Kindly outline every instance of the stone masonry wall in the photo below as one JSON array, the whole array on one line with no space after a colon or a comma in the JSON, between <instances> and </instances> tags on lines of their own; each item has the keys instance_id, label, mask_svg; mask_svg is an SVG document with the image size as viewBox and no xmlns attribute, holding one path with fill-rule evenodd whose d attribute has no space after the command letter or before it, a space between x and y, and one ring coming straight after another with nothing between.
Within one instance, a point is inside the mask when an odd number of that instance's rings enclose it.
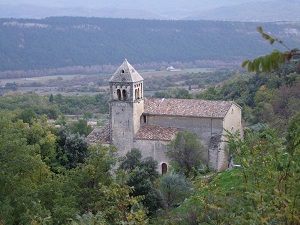
<instances>
[{"instance_id":1,"label":"stone masonry wall","mask_svg":"<svg viewBox=\"0 0 300 225\"><path fill-rule=\"evenodd\" d=\"M218 134L222 134L223 129L222 127L223 119L209 118L199 118L187 117L165 116L147 116L147 124L149 125L153 125L170 127L174 127L196 133L203 144L207 149L209 145L211 137ZM205 156L205 160L208 160L208 150Z\"/></svg>"},{"instance_id":2,"label":"stone masonry wall","mask_svg":"<svg viewBox=\"0 0 300 225\"><path fill-rule=\"evenodd\" d=\"M158 170L161 174L162 171L161 168L161 164L165 162L168 166L169 160L166 155L167 149L168 141L153 140L135 140L134 143L134 147L140 150L142 153L143 158L147 157L151 157L155 159L158 163Z\"/></svg>"}]
</instances>

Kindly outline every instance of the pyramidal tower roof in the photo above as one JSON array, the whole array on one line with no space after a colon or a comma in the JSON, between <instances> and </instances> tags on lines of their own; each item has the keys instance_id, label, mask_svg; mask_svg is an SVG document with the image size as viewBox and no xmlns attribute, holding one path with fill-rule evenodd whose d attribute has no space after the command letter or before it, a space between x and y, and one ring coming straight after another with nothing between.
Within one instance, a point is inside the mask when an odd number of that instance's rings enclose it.
<instances>
[{"instance_id":1,"label":"pyramidal tower roof","mask_svg":"<svg viewBox=\"0 0 300 225\"><path fill-rule=\"evenodd\" d=\"M142 81L143 79L143 77L128 63L127 59L125 59L121 66L120 66L114 74L110 79L109 82L135 82Z\"/></svg>"}]
</instances>

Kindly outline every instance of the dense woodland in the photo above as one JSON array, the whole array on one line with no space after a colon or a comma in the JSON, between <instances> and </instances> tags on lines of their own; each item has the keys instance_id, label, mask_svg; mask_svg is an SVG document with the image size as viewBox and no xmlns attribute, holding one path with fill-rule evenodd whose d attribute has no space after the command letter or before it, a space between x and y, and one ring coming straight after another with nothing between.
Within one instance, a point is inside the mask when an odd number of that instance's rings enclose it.
<instances>
[{"instance_id":1,"label":"dense woodland","mask_svg":"<svg viewBox=\"0 0 300 225\"><path fill-rule=\"evenodd\" d=\"M68 96L57 94L42 96L32 93L20 95L14 93L12 89L0 98L0 224L129 224L172 224L176 225L213 224L300 224L300 165L300 76L297 64L286 64L270 72L252 72L229 70L214 71L220 76L209 76L215 73L191 73L161 78L161 85L155 77L149 87L158 90L153 96L160 97L193 98L217 100L233 100L242 106L245 131L242 139L239 133L228 133L228 154L233 156L234 168L219 174L211 170L200 154L206 149L193 133L179 132L174 140L170 142L167 154L171 160L171 169L167 174L159 175L157 171L157 162L150 158L142 158L140 149L133 149L123 158L119 158L114 146L89 146L85 138L93 128L88 124L89 118L102 119L108 111L108 96L104 93L91 96ZM196 94L189 89L194 85L198 86ZM77 120L70 120L68 113L77 116Z\"/></svg>"},{"instance_id":2,"label":"dense woodland","mask_svg":"<svg viewBox=\"0 0 300 225\"><path fill-rule=\"evenodd\" d=\"M299 46L299 40L297 30L299 30L299 23L285 22L264 23L216 21L183 21L161 20L118 19L106 18L61 17L52 17L43 19L0 19L0 55L1 63L0 67L1 77L5 75L13 76L14 73L8 72L14 70L29 71L34 74L62 74L78 72L92 73L107 72L111 65L118 65L126 58L131 62L141 65L144 69L155 61L158 68L161 62L179 62L196 64L203 61L212 66L219 61L233 62L255 57L260 54L264 54L272 49L269 45L261 40L256 30L256 26L262 26L274 36L279 38L288 40L287 46ZM282 49L279 44L276 48ZM59 70L56 68L65 68Z\"/></svg>"}]
</instances>

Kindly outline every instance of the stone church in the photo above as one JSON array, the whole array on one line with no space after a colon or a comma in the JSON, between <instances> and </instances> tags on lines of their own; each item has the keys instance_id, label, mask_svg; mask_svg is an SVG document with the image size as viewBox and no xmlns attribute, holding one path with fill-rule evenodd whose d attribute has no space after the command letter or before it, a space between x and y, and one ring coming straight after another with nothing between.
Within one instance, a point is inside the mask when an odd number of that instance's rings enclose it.
<instances>
[{"instance_id":1,"label":"stone church","mask_svg":"<svg viewBox=\"0 0 300 225\"><path fill-rule=\"evenodd\" d=\"M226 151L224 139L225 130L232 132L239 131L242 133L241 114L241 107L234 102L230 101L213 101L189 99L171 99L145 98L143 92L143 77L125 60L109 80L110 90L110 115L109 124L99 129L95 129L88 137L89 143L99 143L113 145L117 147L119 156L123 156L133 148L139 149L142 153L143 157L153 157L159 164L159 170L162 174L168 170L169 160L166 155L167 147L168 143L175 138L177 131L187 130L196 133L207 150L205 157L211 167L219 171L222 171L228 168L228 155Z\"/></svg>"}]
</instances>

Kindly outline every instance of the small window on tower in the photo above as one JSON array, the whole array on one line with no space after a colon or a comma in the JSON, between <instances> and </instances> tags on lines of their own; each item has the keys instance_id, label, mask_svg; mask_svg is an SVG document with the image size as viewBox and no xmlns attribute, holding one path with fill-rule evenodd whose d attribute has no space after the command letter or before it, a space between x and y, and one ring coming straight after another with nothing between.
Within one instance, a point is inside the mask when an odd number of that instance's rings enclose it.
<instances>
[{"instance_id":1,"label":"small window on tower","mask_svg":"<svg viewBox=\"0 0 300 225\"><path fill-rule=\"evenodd\" d=\"M125 73L124 68L123 70L122 68L121 73Z\"/></svg>"},{"instance_id":2,"label":"small window on tower","mask_svg":"<svg viewBox=\"0 0 300 225\"><path fill-rule=\"evenodd\" d=\"M123 100L127 100L127 94L126 90L123 90L122 92L123 96Z\"/></svg>"},{"instance_id":3,"label":"small window on tower","mask_svg":"<svg viewBox=\"0 0 300 225\"><path fill-rule=\"evenodd\" d=\"M121 100L121 90L119 89L117 89L117 94L118 100Z\"/></svg>"}]
</instances>

